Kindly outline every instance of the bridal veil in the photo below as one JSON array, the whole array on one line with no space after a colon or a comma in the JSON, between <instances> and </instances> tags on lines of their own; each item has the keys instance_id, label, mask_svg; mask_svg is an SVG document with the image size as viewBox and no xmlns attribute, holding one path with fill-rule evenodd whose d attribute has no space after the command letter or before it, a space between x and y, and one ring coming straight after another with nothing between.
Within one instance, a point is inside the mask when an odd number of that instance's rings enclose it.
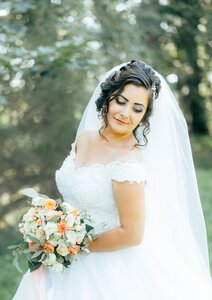
<instances>
[{"instance_id":1,"label":"bridal veil","mask_svg":"<svg viewBox=\"0 0 212 300\"><path fill-rule=\"evenodd\" d=\"M161 89L158 97L154 102L153 114L150 118L150 131L148 135L148 144L142 149L148 175L145 196L145 231L143 243L144 248L146 243L150 243L157 252L158 257L170 263L174 258L173 252L178 254L185 263L189 265L192 270L205 274L209 279L210 277L207 238L205 223L199 194L189 138L187 126L186 122L179 105L175 97L164 78L155 70L156 75L161 79ZM95 103L101 92L101 81L96 88L87 106L83 115L77 131L76 138L82 131L89 130L97 130L101 127L101 122L98 117ZM127 63L125 63L115 67L105 74L102 82L109 76Z\"/></svg>"}]
</instances>

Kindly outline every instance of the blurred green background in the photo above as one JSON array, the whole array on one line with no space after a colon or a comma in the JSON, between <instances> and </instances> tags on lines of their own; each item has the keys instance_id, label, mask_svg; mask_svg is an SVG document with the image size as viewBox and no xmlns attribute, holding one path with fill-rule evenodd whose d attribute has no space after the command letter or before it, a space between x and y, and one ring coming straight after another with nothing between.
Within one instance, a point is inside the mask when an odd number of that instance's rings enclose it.
<instances>
[{"instance_id":1,"label":"blurred green background","mask_svg":"<svg viewBox=\"0 0 212 300\"><path fill-rule=\"evenodd\" d=\"M211 15L212 9L211 0L189 0L185 1L173 0L130 0L126 1L110 0L12 0L0 2L0 175L0 286L0 299L8 300L12 298L22 276L13 267L6 246L20 241L20 235L17 231L18 213L27 201L17 193L23 187L34 187L44 193L56 197L60 196L55 185L54 174L70 150L80 118L94 88L104 72L115 65L133 59L140 59L151 65L166 78L178 99L187 121L191 140L201 199L207 227L210 259L212 267L212 187L211 183L212 171L212 110L211 93L212 73L210 57L212 45ZM26 264L22 262L25 270Z\"/></svg>"}]
</instances>

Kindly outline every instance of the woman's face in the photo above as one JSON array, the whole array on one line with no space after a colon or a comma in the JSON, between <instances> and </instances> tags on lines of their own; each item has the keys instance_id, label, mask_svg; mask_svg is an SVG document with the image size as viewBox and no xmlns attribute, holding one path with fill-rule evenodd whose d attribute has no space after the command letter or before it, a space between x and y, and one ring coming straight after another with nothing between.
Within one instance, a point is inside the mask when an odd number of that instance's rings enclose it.
<instances>
[{"instance_id":1,"label":"woman's face","mask_svg":"<svg viewBox=\"0 0 212 300\"><path fill-rule=\"evenodd\" d=\"M109 128L114 132L118 134L124 134L131 133L138 125L142 119L147 109L149 100L149 91L145 88L140 86L136 86L130 83L131 84L127 84L121 94L110 101L108 109L107 118Z\"/></svg>"}]
</instances>

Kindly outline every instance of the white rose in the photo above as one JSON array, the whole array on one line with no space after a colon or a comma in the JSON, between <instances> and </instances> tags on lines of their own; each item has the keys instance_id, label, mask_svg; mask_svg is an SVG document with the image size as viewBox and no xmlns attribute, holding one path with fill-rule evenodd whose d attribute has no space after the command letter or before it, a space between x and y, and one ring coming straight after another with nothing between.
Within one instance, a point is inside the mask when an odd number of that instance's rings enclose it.
<instances>
[{"instance_id":1,"label":"white rose","mask_svg":"<svg viewBox=\"0 0 212 300\"><path fill-rule=\"evenodd\" d=\"M52 222L50 222L46 224L44 228L45 234L46 232L47 239L48 239L50 235L57 232L57 224Z\"/></svg>"},{"instance_id":2,"label":"white rose","mask_svg":"<svg viewBox=\"0 0 212 300\"><path fill-rule=\"evenodd\" d=\"M62 245L62 244L58 246L56 250L58 254L63 255L61 256L65 256L69 254L69 250L68 250L66 245Z\"/></svg>"},{"instance_id":3,"label":"white rose","mask_svg":"<svg viewBox=\"0 0 212 300\"><path fill-rule=\"evenodd\" d=\"M56 255L53 253L49 253L46 258L43 262L43 264L47 266L48 264L50 266L55 264L56 260Z\"/></svg>"},{"instance_id":4,"label":"white rose","mask_svg":"<svg viewBox=\"0 0 212 300\"><path fill-rule=\"evenodd\" d=\"M25 233L24 228L20 228L19 230L23 235Z\"/></svg>"},{"instance_id":5,"label":"white rose","mask_svg":"<svg viewBox=\"0 0 212 300\"><path fill-rule=\"evenodd\" d=\"M32 205L37 206L42 206L44 202L45 198L40 196L36 196L34 197L33 197L32 201Z\"/></svg>"},{"instance_id":6,"label":"white rose","mask_svg":"<svg viewBox=\"0 0 212 300\"><path fill-rule=\"evenodd\" d=\"M36 231L36 238L40 240L45 239L45 232L42 228L38 228Z\"/></svg>"},{"instance_id":7,"label":"white rose","mask_svg":"<svg viewBox=\"0 0 212 300\"><path fill-rule=\"evenodd\" d=\"M62 272L63 270L63 265L61 263L57 263L56 261L56 263L52 265L52 270L56 272Z\"/></svg>"},{"instance_id":8,"label":"white rose","mask_svg":"<svg viewBox=\"0 0 212 300\"><path fill-rule=\"evenodd\" d=\"M35 212L34 208L30 208L27 212L27 213L23 215L23 221L33 221L33 217L35 213Z\"/></svg>"},{"instance_id":9,"label":"white rose","mask_svg":"<svg viewBox=\"0 0 212 300\"><path fill-rule=\"evenodd\" d=\"M47 213L48 213L45 208L39 208L37 215L42 219L44 220Z\"/></svg>"},{"instance_id":10,"label":"white rose","mask_svg":"<svg viewBox=\"0 0 212 300\"><path fill-rule=\"evenodd\" d=\"M67 221L67 226L70 227L72 227L76 219L76 217L72 214L71 213L67 215L65 219L66 223Z\"/></svg>"},{"instance_id":11,"label":"white rose","mask_svg":"<svg viewBox=\"0 0 212 300\"><path fill-rule=\"evenodd\" d=\"M83 230L83 227L81 225L77 225L73 228L77 231L79 231Z\"/></svg>"},{"instance_id":12,"label":"white rose","mask_svg":"<svg viewBox=\"0 0 212 300\"><path fill-rule=\"evenodd\" d=\"M25 233L28 234L32 234L36 232L37 227L36 223L32 222L25 222L23 228Z\"/></svg>"},{"instance_id":13,"label":"white rose","mask_svg":"<svg viewBox=\"0 0 212 300\"><path fill-rule=\"evenodd\" d=\"M45 213L47 220L51 219L51 218L56 216L60 217L63 213L60 211L54 211L50 210L46 212Z\"/></svg>"},{"instance_id":14,"label":"white rose","mask_svg":"<svg viewBox=\"0 0 212 300\"><path fill-rule=\"evenodd\" d=\"M72 206L68 203L66 202L62 202L60 206L65 208L67 212L71 212L75 210L76 208Z\"/></svg>"},{"instance_id":15,"label":"white rose","mask_svg":"<svg viewBox=\"0 0 212 300\"><path fill-rule=\"evenodd\" d=\"M81 221L80 222L80 217L77 217L75 221L75 224L79 225Z\"/></svg>"},{"instance_id":16,"label":"white rose","mask_svg":"<svg viewBox=\"0 0 212 300\"><path fill-rule=\"evenodd\" d=\"M53 246L57 246L61 237L61 234L57 233L54 233L50 236L49 241Z\"/></svg>"},{"instance_id":17,"label":"white rose","mask_svg":"<svg viewBox=\"0 0 212 300\"><path fill-rule=\"evenodd\" d=\"M66 236L68 240L68 242L69 242L73 245L75 245L77 241L77 233L76 233L73 231L68 231L66 232Z\"/></svg>"},{"instance_id":18,"label":"white rose","mask_svg":"<svg viewBox=\"0 0 212 300\"><path fill-rule=\"evenodd\" d=\"M81 227L83 230L86 228L86 225L83 223L82 222Z\"/></svg>"},{"instance_id":19,"label":"white rose","mask_svg":"<svg viewBox=\"0 0 212 300\"><path fill-rule=\"evenodd\" d=\"M83 240L85 236L85 233L83 233L79 232L78 234L77 232L77 243L80 244Z\"/></svg>"}]
</instances>

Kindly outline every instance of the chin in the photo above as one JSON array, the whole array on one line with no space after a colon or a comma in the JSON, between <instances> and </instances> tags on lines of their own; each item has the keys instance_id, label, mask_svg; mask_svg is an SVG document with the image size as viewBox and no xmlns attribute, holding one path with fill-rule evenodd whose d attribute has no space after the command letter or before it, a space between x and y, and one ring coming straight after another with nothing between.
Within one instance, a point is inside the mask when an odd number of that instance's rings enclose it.
<instances>
[{"instance_id":1,"label":"chin","mask_svg":"<svg viewBox=\"0 0 212 300\"><path fill-rule=\"evenodd\" d=\"M121 125L112 123L108 123L108 128L114 133L119 135L121 134L125 134L129 133L129 128L127 128L127 125Z\"/></svg>"}]
</instances>

